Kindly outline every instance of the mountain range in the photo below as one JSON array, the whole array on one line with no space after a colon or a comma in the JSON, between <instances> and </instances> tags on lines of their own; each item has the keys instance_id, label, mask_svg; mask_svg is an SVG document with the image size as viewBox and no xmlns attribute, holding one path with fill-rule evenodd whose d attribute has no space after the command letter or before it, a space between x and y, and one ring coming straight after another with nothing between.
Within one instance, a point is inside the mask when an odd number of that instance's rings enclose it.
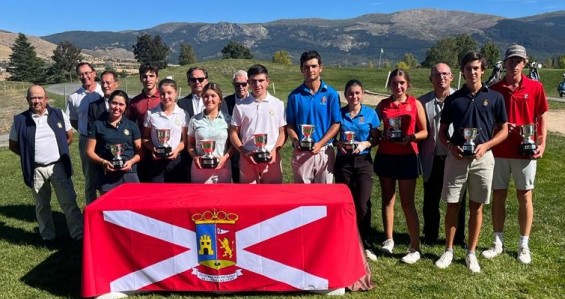
<instances>
[{"instance_id":1,"label":"mountain range","mask_svg":"<svg viewBox=\"0 0 565 299\"><path fill-rule=\"evenodd\" d=\"M169 57L171 62L176 63L181 43L191 44L199 60L217 59L221 57L221 50L231 39L250 48L255 58L270 60L274 52L282 49L288 51L296 64L301 53L310 49L316 49L321 53L325 64L361 65L370 63L376 65L380 59L394 63L402 58L405 53L413 53L419 61L423 61L426 52L438 40L462 34L468 34L481 45L488 41L494 42L502 50L514 43L524 45L528 50L528 54L540 59L550 58L565 53L565 10L522 18L510 19L494 15L477 14L459 11L450 11L431 9L419 9L402 11L390 14L367 14L355 18L338 20L316 19L293 19L281 20L265 23L187 23L182 22L162 24L151 28L116 32L68 31L41 37L42 39L55 44L65 40L70 41L88 55L118 58L133 58L131 51L137 36L143 33L161 36L164 42L172 48Z\"/></svg>"}]
</instances>

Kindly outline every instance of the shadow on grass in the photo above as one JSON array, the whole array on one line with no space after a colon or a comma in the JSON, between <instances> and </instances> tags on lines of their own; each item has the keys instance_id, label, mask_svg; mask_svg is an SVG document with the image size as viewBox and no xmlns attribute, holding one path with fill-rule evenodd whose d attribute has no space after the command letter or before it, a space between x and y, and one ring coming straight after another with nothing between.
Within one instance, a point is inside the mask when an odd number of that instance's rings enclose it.
<instances>
[{"instance_id":1,"label":"shadow on grass","mask_svg":"<svg viewBox=\"0 0 565 299\"><path fill-rule=\"evenodd\" d=\"M14 244L30 244L36 246L44 246L44 245L38 232L37 224L35 224L35 233L32 233L23 229L9 226L4 222L0 222L0 238ZM11 218L31 223L36 223L35 210L34 206L21 204L22 205L14 205L0 206L0 214L7 218ZM57 234L57 239L64 240L69 240L70 238L66 224L66 219L63 213L55 211L52 214Z\"/></svg>"},{"instance_id":2,"label":"shadow on grass","mask_svg":"<svg viewBox=\"0 0 565 299\"><path fill-rule=\"evenodd\" d=\"M32 287L48 292L53 295L71 298L80 298L81 274L82 252L82 242L67 242L50 256L35 267L20 279L24 283Z\"/></svg>"}]
</instances>

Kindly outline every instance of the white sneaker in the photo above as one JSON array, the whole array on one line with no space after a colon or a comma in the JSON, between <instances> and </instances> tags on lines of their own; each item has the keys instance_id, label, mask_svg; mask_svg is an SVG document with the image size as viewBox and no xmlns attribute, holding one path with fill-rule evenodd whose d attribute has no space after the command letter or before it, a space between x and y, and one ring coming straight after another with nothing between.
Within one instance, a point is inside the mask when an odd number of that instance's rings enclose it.
<instances>
[{"instance_id":1,"label":"white sneaker","mask_svg":"<svg viewBox=\"0 0 565 299\"><path fill-rule=\"evenodd\" d=\"M382 247L381 250L389 254L392 254L394 246L394 242L393 239L387 239L382 243Z\"/></svg>"},{"instance_id":2,"label":"white sneaker","mask_svg":"<svg viewBox=\"0 0 565 299\"><path fill-rule=\"evenodd\" d=\"M517 257L518 261L524 264L528 264L531 263L531 257L530 253L529 248L524 247L520 247L518 251L518 255Z\"/></svg>"},{"instance_id":3,"label":"white sneaker","mask_svg":"<svg viewBox=\"0 0 565 299\"><path fill-rule=\"evenodd\" d=\"M482 252L482 256L488 259L491 259L499 255L503 252L503 246L500 244L494 244L494 246Z\"/></svg>"},{"instance_id":4,"label":"white sneaker","mask_svg":"<svg viewBox=\"0 0 565 299\"><path fill-rule=\"evenodd\" d=\"M365 254L366 258L372 261L377 261L377 257L374 252L370 249L365 249Z\"/></svg>"},{"instance_id":5,"label":"white sneaker","mask_svg":"<svg viewBox=\"0 0 565 299\"><path fill-rule=\"evenodd\" d=\"M453 252L447 251L445 251L442 255L435 263L435 264L438 268L443 269L447 268L451 263L453 259Z\"/></svg>"},{"instance_id":6,"label":"white sneaker","mask_svg":"<svg viewBox=\"0 0 565 299\"><path fill-rule=\"evenodd\" d=\"M474 273L478 273L481 271L476 255L472 254L467 254L465 259L467 267L470 271Z\"/></svg>"},{"instance_id":7,"label":"white sneaker","mask_svg":"<svg viewBox=\"0 0 565 299\"><path fill-rule=\"evenodd\" d=\"M414 264L415 263L419 260L421 256L419 251L412 249L410 249L408 253L401 259L404 263L410 264Z\"/></svg>"}]
</instances>

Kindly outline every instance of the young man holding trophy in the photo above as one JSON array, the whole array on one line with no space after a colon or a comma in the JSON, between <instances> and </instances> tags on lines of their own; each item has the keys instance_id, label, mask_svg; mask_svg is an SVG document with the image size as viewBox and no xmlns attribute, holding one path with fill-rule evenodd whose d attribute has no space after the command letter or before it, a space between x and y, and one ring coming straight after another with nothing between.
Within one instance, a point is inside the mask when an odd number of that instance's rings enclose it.
<instances>
[{"instance_id":1,"label":"young man holding trophy","mask_svg":"<svg viewBox=\"0 0 565 299\"><path fill-rule=\"evenodd\" d=\"M514 178L517 199L519 204L518 217L520 232L517 260L528 265L531 259L528 242L533 220L533 210L532 197L537 165L537 159L542 157L545 149L547 130L545 111L548 112L548 102L542 84L523 75L522 70L528 63L525 47L518 45L512 45L506 50L504 62L506 70L506 76L491 88L503 94L509 125L509 134L506 140L492 149L495 157L495 164L493 182L493 200L492 213L494 237L494 244L492 248L486 250L481 254L486 258L493 258L501 254L503 250L503 233L506 211L505 206L510 176Z\"/></svg>"},{"instance_id":2,"label":"young man holding trophy","mask_svg":"<svg viewBox=\"0 0 565 299\"><path fill-rule=\"evenodd\" d=\"M270 81L267 68L259 63L250 67L247 73L250 87L252 91L250 95L236 104L233 111L230 129L230 141L240 154L240 183L262 183L267 184L282 183L282 166L279 151L282 147L286 139L285 130L286 125L284 103L280 100L270 95L267 89Z\"/></svg>"},{"instance_id":3,"label":"young man holding trophy","mask_svg":"<svg viewBox=\"0 0 565 299\"><path fill-rule=\"evenodd\" d=\"M439 139L448 149L445 165L442 199L447 202L447 209L445 219L446 250L435 263L438 268L446 268L450 265L453 258L453 242L457 224L460 196L466 185L469 193L468 249L465 260L469 270L474 273L480 272L480 268L475 252L482 224L482 212L483 204L489 204L494 165L494 158L490 149L504 140L508 133L507 118L504 105L504 101L501 94L486 87L481 80L486 68L486 59L479 52L471 52L462 57L461 68L465 78L465 86L446 98L442 112L439 131ZM453 134L449 134L449 127L453 124ZM496 127L497 131L493 133Z\"/></svg>"},{"instance_id":4,"label":"young man holding trophy","mask_svg":"<svg viewBox=\"0 0 565 299\"><path fill-rule=\"evenodd\" d=\"M300 60L300 68L304 78L304 82L289 94L286 111L289 138L292 140L294 151L291 165L293 170L295 183L333 183L335 155L335 151L332 142L339 130L341 120L339 98L338 93L321 79L321 73L323 69L321 57L317 51L312 50L302 53Z\"/></svg>"}]
</instances>

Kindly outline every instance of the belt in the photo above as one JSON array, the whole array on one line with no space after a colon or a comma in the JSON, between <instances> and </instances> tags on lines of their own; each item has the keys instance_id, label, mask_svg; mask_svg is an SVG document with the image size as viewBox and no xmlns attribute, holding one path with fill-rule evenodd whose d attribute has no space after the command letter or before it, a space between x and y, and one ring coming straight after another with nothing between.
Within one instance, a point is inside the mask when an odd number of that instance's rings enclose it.
<instances>
[{"instance_id":1,"label":"belt","mask_svg":"<svg viewBox=\"0 0 565 299\"><path fill-rule=\"evenodd\" d=\"M53 165L61 161L61 159L59 159L53 162L47 163L34 163L34 166L37 167L45 167Z\"/></svg>"}]
</instances>

